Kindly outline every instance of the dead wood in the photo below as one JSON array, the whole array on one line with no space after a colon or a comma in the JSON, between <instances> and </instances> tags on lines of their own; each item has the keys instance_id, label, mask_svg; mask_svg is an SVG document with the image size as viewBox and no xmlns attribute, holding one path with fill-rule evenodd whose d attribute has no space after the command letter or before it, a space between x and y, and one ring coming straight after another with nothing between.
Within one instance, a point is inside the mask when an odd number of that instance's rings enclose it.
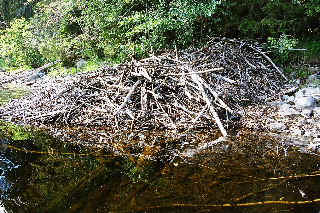
<instances>
[{"instance_id":1,"label":"dead wood","mask_svg":"<svg viewBox=\"0 0 320 213\"><path fill-rule=\"evenodd\" d=\"M31 86L33 93L21 99L12 101L0 109L0 119L39 126L60 126L108 127L120 130L164 129L177 130L181 129L208 128L215 123L223 135L227 136L227 131L224 125L226 113L237 114L245 105L264 102L267 98L275 96L281 88L286 78L281 71L264 52L260 44L247 41L221 38L215 38L202 49L190 49L183 51L175 51L137 61L136 60L113 67L106 66L90 73L80 73L71 77L45 77Z\"/></svg>"}]
</instances>

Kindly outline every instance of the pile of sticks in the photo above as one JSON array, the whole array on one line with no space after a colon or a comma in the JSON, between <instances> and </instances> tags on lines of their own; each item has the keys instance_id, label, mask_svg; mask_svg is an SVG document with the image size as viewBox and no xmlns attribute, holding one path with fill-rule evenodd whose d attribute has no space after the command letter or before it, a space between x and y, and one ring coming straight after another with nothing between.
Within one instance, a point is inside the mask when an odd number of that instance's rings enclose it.
<instances>
[{"instance_id":1,"label":"pile of sticks","mask_svg":"<svg viewBox=\"0 0 320 213\"><path fill-rule=\"evenodd\" d=\"M261 103L277 94L281 88L286 78L278 68L267 55L259 44L247 41L222 38L215 38L203 48L199 49L195 48L182 51L174 51L140 60L136 60L113 67L105 66L93 72L80 73L71 77L53 77L47 76L32 85L33 93L21 99L15 100L0 108L0 119L34 125L77 126L106 126L123 130L172 129L186 129L216 125L224 136L227 135L224 123L227 115L234 115L246 105L254 103Z\"/></svg>"}]
</instances>

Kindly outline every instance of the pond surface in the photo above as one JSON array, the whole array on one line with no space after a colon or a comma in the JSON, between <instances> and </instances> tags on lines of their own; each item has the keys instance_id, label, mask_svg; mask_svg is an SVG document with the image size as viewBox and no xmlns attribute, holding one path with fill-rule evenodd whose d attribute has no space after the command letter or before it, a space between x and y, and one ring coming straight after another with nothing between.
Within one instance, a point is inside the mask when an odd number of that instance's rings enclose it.
<instances>
[{"instance_id":1,"label":"pond surface","mask_svg":"<svg viewBox=\"0 0 320 213\"><path fill-rule=\"evenodd\" d=\"M281 145L274 141L250 136L240 137L216 144L199 152L193 152L190 148L179 157L169 157L175 146L167 146L158 157L152 160L130 156L119 156L102 149L91 149L60 142L48 136L44 133L36 133L30 139L10 141L4 137L0 138L0 212L14 213L27 212L135 212L231 212L259 213L290 212L318 213L320 209L320 156L310 153L302 153L297 149L285 145Z\"/></svg>"}]
</instances>

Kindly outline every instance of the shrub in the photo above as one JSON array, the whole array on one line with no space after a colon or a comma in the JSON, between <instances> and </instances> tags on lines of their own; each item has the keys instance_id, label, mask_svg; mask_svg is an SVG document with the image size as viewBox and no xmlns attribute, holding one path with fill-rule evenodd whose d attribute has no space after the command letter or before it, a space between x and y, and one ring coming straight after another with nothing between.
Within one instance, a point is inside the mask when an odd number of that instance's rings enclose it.
<instances>
[{"instance_id":1,"label":"shrub","mask_svg":"<svg viewBox=\"0 0 320 213\"><path fill-rule=\"evenodd\" d=\"M74 1L78 7L82 12L82 19L78 23L83 31L83 36L90 42L85 51L89 48L97 50L96 54L122 61L130 56L138 57L143 57L151 51L156 51L165 48L171 48L175 45L181 47L185 47L195 43L201 36L205 37L205 33L198 28L204 28L206 20L214 14L216 7L221 1L207 0L203 0L196 3L191 0L179 0L175 1L157 0L150 1L128 0L114 0L102 1L98 0L88 1L79 1Z\"/></svg>"},{"instance_id":2,"label":"shrub","mask_svg":"<svg viewBox=\"0 0 320 213\"><path fill-rule=\"evenodd\" d=\"M320 8L320 0L271 0L273 1L265 0L237 0L239 1L226 0L219 6L214 16L217 24L216 33L230 37L242 37L257 38L278 37L282 34L288 34L293 35L296 37L300 37L319 36L320 34L319 26Z\"/></svg>"},{"instance_id":3,"label":"shrub","mask_svg":"<svg viewBox=\"0 0 320 213\"><path fill-rule=\"evenodd\" d=\"M174 0L61 0L41 0L32 3L38 2L34 8L35 15L27 21L23 19L17 19L11 23L11 27L1 32L0 42L1 52L0 57L12 66L27 64L35 66L45 62L61 59L65 66L74 66L75 62L80 58L96 60L104 59L119 63L131 57L140 58L145 57L150 53L160 51L167 48L183 48L193 45L200 45L212 36L218 36L260 38L266 39L269 37L273 38L269 42L277 50L284 62L288 52L282 52L282 45L287 45L282 39L281 35L292 35L296 37L307 37L311 35L316 36L320 34L319 26L320 0L241 0L237 1L227 0Z\"/></svg>"},{"instance_id":4,"label":"shrub","mask_svg":"<svg viewBox=\"0 0 320 213\"><path fill-rule=\"evenodd\" d=\"M4 30L0 31L0 56L4 61L7 66L16 67L27 65L33 66L37 66L42 64L44 59L36 47L37 45L33 39L32 34L30 30L30 24L23 18L19 19L12 20L10 27Z\"/></svg>"},{"instance_id":5,"label":"shrub","mask_svg":"<svg viewBox=\"0 0 320 213\"><path fill-rule=\"evenodd\" d=\"M282 64L285 64L289 62L291 58L289 57L290 49L294 48L297 45L298 41L298 40L285 34L282 34L278 39L271 37L268 38L268 44L270 48L274 50L274 54L277 61Z\"/></svg>"},{"instance_id":6,"label":"shrub","mask_svg":"<svg viewBox=\"0 0 320 213\"><path fill-rule=\"evenodd\" d=\"M38 44L38 48L40 53L49 61L59 60L59 59L64 61L65 65L70 65L70 61L74 56L76 51L74 45L77 43L75 37L78 36L71 33L74 32L69 25L74 22L72 18L69 14L73 10L73 5L71 1L67 0L63 0L61 1L50 1L48 2L42 1L38 3L35 9L35 13L34 17L30 19L30 22L33 27L32 29L34 37Z\"/></svg>"}]
</instances>

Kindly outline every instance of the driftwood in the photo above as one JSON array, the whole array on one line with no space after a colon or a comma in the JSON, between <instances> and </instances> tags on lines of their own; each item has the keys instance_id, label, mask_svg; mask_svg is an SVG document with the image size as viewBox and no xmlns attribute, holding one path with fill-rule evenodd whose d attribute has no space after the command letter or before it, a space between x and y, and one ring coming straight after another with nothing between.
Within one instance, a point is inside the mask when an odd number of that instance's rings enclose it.
<instances>
[{"instance_id":1,"label":"driftwood","mask_svg":"<svg viewBox=\"0 0 320 213\"><path fill-rule=\"evenodd\" d=\"M23 82L27 83L27 82L31 75L32 78L32 75L36 75L40 72L45 72L45 70L61 62L60 60L56 60L56 61L48 63L40 67L32 69L25 71L15 72L17 73L12 74L5 72L0 72L0 88L3 87L5 87L6 84L11 83L19 83Z\"/></svg>"},{"instance_id":2,"label":"driftwood","mask_svg":"<svg viewBox=\"0 0 320 213\"><path fill-rule=\"evenodd\" d=\"M224 136L228 135L225 125L229 114L236 115L245 105L264 102L268 97L273 97L278 93L286 79L280 70L263 51L260 45L248 41L214 38L205 48L171 52L137 61L133 61L113 67L105 66L93 72L81 73L71 77L51 77L47 76L31 86L34 93L19 100L13 100L5 106L0 109L0 119L40 126L61 126L106 127L121 130L169 129L173 130L201 128L208 128L215 124Z\"/></svg>"}]
</instances>

